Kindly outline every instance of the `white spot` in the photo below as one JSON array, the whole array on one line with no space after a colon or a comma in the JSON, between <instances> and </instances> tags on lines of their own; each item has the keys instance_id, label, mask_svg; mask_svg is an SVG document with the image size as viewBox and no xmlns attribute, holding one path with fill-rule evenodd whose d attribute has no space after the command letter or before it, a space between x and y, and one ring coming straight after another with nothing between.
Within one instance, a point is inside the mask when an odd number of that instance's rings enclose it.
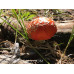
<instances>
[{"instance_id":1,"label":"white spot","mask_svg":"<svg viewBox=\"0 0 74 74\"><path fill-rule=\"evenodd\" d=\"M35 20L34 23L35 24L36 24Z\"/></svg>"},{"instance_id":2,"label":"white spot","mask_svg":"<svg viewBox=\"0 0 74 74\"><path fill-rule=\"evenodd\" d=\"M39 22L42 23L42 21Z\"/></svg>"},{"instance_id":3,"label":"white spot","mask_svg":"<svg viewBox=\"0 0 74 74\"><path fill-rule=\"evenodd\" d=\"M39 23L35 24L38 25L39 25Z\"/></svg>"},{"instance_id":4,"label":"white spot","mask_svg":"<svg viewBox=\"0 0 74 74\"><path fill-rule=\"evenodd\" d=\"M53 25L53 22L50 24Z\"/></svg>"},{"instance_id":5,"label":"white spot","mask_svg":"<svg viewBox=\"0 0 74 74\"><path fill-rule=\"evenodd\" d=\"M48 21L47 23L49 24L51 22Z\"/></svg>"},{"instance_id":6,"label":"white spot","mask_svg":"<svg viewBox=\"0 0 74 74\"><path fill-rule=\"evenodd\" d=\"M48 22L48 20L46 20L46 17L41 17L39 18L40 22L40 23L44 21L44 22Z\"/></svg>"}]
</instances>

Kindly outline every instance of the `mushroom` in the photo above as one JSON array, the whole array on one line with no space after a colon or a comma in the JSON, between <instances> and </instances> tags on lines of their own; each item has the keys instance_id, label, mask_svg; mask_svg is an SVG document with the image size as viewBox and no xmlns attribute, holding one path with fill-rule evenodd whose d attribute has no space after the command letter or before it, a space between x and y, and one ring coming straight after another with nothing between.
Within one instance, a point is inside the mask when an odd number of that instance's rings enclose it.
<instances>
[{"instance_id":1,"label":"mushroom","mask_svg":"<svg viewBox=\"0 0 74 74\"><path fill-rule=\"evenodd\" d=\"M54 36L54 35L57 31L57 28L53 20L50 19L46 17L38 17L34 19L27 25L27 30L29 38L33 40L47 40Z\"/></svg>"}]
</instances>

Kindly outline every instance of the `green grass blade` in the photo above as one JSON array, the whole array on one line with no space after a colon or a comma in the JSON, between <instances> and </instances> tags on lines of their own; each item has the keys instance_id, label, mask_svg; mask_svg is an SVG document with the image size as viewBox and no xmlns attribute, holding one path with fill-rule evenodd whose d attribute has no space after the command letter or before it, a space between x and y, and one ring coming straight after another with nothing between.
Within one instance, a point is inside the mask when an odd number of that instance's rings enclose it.
<instances>
[{"instance_id":1,"label":"green grass blade","mask_svg":"<svg viewBox=\"0 0 74 74\"><path fill-rule=\"evenodd\" d=\"M23 22L23 26L20 20L21 19L20 8L19 11L19 15L20 15L19 17L14 9L12 11L15 15L17 19L17 20L21 26L24 32L25 35L26 33L26 36L25 36L27 40L28 38L26 30L24 23Z\"/></svg>"},{"instance_id":2,"label":"green grass blade","mask_svg":"<svg viewBox=\"0 0 74 74\"><path fill-rule=\"evenodd\" d=\"M12 11L14 16L15 15L17 19L17 20L23 29L23 30L26 35L25 37L20 31L19 33L18 29L14 28L12 25L2 18L0 16L0 18L12 28L17 32L16 35L17 38L17 33L18 33L25 39L27 39L30 44L30 45L35 52L47 63L50 64L39 52L35 49L34 48L30 42L27 38L27 34L26 29L24 24L24 20L22 16L21 18L21 14L19 9L19 13L18 15L14 9ZM20 18L22 20L22 24L20 20ZM29 14L30 13L27 13L27 17Z\"/></svg>"},{"instance_id":3,"label":"green grass blade","mask_svg":"<svg viewBox=\"0 0 74 74\"><path fill-rule=\"evenodd\" d=\"M26 17L26 20L32 20L33 16L34 18L35 16L36 15L32 14L30 16L29 15L27 19Z\"/></svg>"},{"instance_id":4,"label":"green grass blade","mask_svg":"<svg viewBox=\"0 0 74 74\"><path fill-rule=\"evenodd\" d=\"M73 27L71 35L66 47L64 51L64 56L66 52L68 47L73 39L74 39L74 24Z\"/></svg>"},{"instance_id":5,"label":"green grass blade","mask_svg":"<svg viewBox=\"0 0 74 74\"><path fill-rule=\"evenodd\" d=\"M0 17L0 18L12 28L16 31L25 39L26 37L20 32L9 23L7 21Z\"/></svg>"},{"instance_id":6,"label":"green grass blade","mask_svg":"<svg viewBox=\"0 0 74 74\"><path fill-rule=\"evenodd\" d=\"M19 10L19 15L22 22L23 28L23 30L25 34L27 41L28 39L28 35L26 29L24 22L24 20L20 12L20 8Z\"/></svg>"},{"instance_id":7,"label":"green grass blade","mask_svg":"<svg viewBox=\"0 0 74 74\"><path fill-rule=\"evenodd\" d=\"M30 12L25 12L22 16L23 19L24 17L27 18L30 14Z\"/></svg>"}]
</instances>

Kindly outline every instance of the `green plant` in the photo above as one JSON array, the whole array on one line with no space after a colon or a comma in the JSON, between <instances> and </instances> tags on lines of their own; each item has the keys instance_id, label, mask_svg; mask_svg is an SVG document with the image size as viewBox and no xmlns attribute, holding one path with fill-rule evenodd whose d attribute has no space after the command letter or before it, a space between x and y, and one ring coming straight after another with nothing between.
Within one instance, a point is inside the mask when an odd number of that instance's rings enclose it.
<instances>
[{"instance_id":1,"label":"green plant","mask_svg":"<svg viewBox=\"0 0 74 74\"><path fill-rule=\"evenodd\" d=\"M64 56L66 53L67 49L71 42L74 38L74 26L73 24L72 32L68 42L66 47L64 51Z\"/></svg>"},{"instance_id":2,"label":"green plant","mask_svg":"<svg viewBox=\"0 0 74 74\"><path fill-rule=\"evenodd\" d=\"M13 17L16 17L16 14L20 16L18 17L20 17L27 21L30 20L32 20L36 15L29 12L30 11L26 11L23 9L19 10L21 9L17 9L17 13L16 10L14 10L12 8L12 12L14 12L15 11L16 13L14 13L15 15L12 14Z\"/></svg>"},{"instance_id":3,"label":"green plant","mask_svg":"<svg viewBox=\"0 0 74 74\"><path fill-rule=\"evenodd\" d=\"M18 9L18 15L17 12L15 11L15 9L12 9L12 13L13 15L17 19L18 23L21 25L21 27L23 29L24 34L20 32L18 29L18 25L17 25L17 28L15 28L11 24L7 22L7 20L5 20L4 19L0 17L6 23L12 28L16 31L16 35L15 38L17 40L17 33L20 34L24 39L27 39L28 42L30 46L45 62L49 64L49 62L32 45L30 42L26 31L25 25L24 25L24 19L29 20L29 19L32 19L32 17L34 17L33 13L32 15L29 15L31 13L27 12L23 14L22 14L20 9ZM22 23L21 23L22 20ZM29 16L28 15L29 15ZM27 17L28 16L28 17ZM9 18L8 18L9 19Z\"/></svg>"}]
</instances>

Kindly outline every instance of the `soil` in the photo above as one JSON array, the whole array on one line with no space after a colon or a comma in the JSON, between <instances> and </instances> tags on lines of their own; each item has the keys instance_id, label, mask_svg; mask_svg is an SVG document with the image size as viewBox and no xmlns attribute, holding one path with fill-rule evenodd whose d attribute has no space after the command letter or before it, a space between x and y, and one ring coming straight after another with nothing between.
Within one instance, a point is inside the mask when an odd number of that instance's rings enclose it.
<instances>
[{"instance_id":1,"label":"soil","mask_svg":"<svg viewBox=\"0 0 74 74\"><path fill-rule=\"evenodd\" d=\"M55 34L54 37L53 37L49 40L42 41L40 42L29 39L30 43L28 43L26 39L23 39L19 34L18 37L18 41L17 39L19 46L18 50L20 49L20 55L18 55L19 53L15 54L14 47L15 49L15 37L13 33L12 33L13 31L9 33L8 28L6 31L4 28L2 32L1 28L3 27L0 27L0 64L47 64L47 60L50 64L74 64L74 38L73 40L70 44L67 50L65 55L63 56L62 57L65 48L67 44L70 37L71 33L67 32L67 33L60 32ZM32 13L37 15L38 16L44 16L54 18L52 19L56 21L54 22L58 22L62 23L60 22L65 21L71 20L69 21L74 21L74 10L72 9L59 9L61 10L56 9L52 10L54 9L36 9L34 10L31 9L27 10L24 11L30 11ZM42 55L44 59L43 60L40 56L41 55ZM64 43L65 44L60 44L60 43ZM5 9L4 13L6 11ZM31 46L30 44L31 42ZM38 54L40 53L40 55Z\"/></svg>"}]
</instances>

